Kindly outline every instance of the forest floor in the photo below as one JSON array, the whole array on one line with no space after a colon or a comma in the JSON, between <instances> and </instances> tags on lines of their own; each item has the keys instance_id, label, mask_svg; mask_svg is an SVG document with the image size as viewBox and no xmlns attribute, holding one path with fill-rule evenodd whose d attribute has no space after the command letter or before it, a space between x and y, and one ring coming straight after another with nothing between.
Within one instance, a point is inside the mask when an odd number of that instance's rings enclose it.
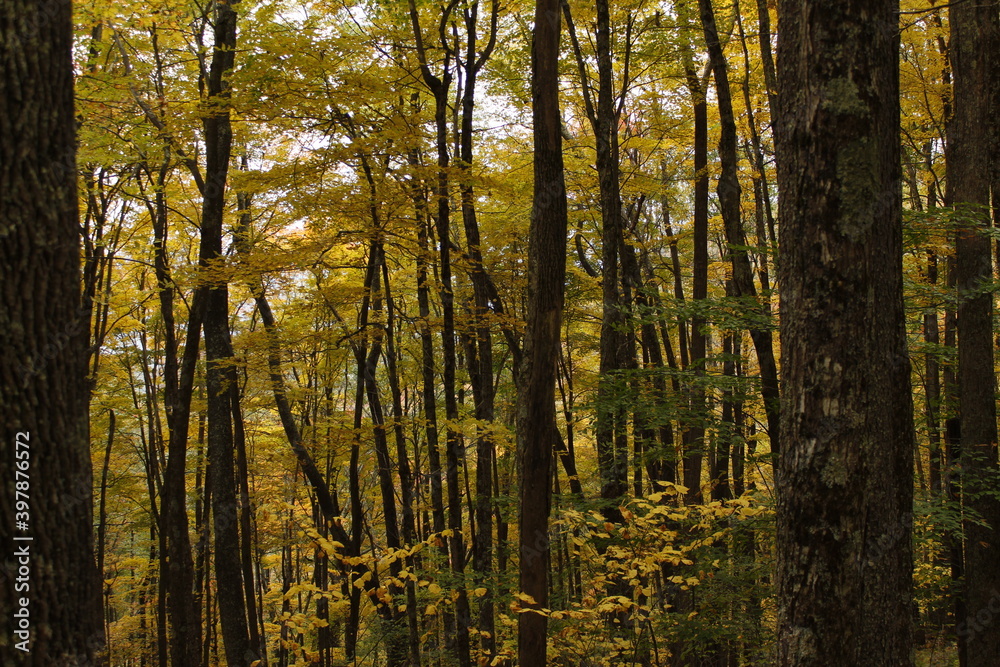
<instances>
[{"instance_id":1,"label":"forest floor","mask_svg":"<svg viewBox=\"0 0 1000 667\"><path fill-rule=\"evenodd\" d=\"M929 648L918 649L916 656L916 667L954 667L959 665L959 661L956 647L951 645L936 645Z\"/></svg>"}]
</instances>

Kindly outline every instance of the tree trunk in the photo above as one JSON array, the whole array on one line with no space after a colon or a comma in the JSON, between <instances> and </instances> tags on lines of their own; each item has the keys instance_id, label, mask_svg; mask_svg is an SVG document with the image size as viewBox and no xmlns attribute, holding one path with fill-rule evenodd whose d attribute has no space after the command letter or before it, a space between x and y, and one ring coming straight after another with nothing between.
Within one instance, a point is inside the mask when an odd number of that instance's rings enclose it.
<instances>
[{"instance_id":1,"label":"tree trunk","mask_svg":"<svg viewBox=\"0 0 1000 667\"><path fill-rule=\"evenodd\" d=\"M999 46L994 39L999 5L995 2L955 3L950 10L950 61L954 79L953 116L948 128L947 182L958 228L956 246L956 287L958 291L958 383L961 442L961 479L966 507L979 515L976 522L965 515L965 602L968 618L957 618L958 641L965 645L969 667L993 665L1000 654L1000 623L983 619L994 618L1000 595L1000 500L994 495L997 466L996 380L993 363L993 295L987 287L993 277L991 243L983 231L990 226L990 140L988 119L993 51Z\"/></svg>"},{"instance_id":2,"label":"tree trunk","mask_svg":"<svg viewBox=\"0 0 1000 667\"><path fill-rule=\"evenodd\" d=\"M428 251L430 226L425 200L421 193L414 193L413 197L415 207L419 253L416 260L417 274L417 294L421 348L422 407L429 468L433 531L439 533L444 530L444 507L440 460L435 373L435 352L430 322L430 274L425 256Z\"/></svg>"},{"instance_id":3,"label":"tree trunk","mask_svg":"<svg viewBox=\"0 0 1000 667\"><path fill-rule=\"evenodd\" d=\"M213 477L213 513L216 546L214 557L218 602L226 659L231 666L246 665L259 657L250 643L239 543L231 395L230 388L237 380L229 328L228 284L224 278L207 281L203 289L206 297L204 323L205 338L209 459ZM232 133L228 109L229 87L227 78L234 65L236 37L236 14L229 3L219 0L215 3L215 39L208 80L208 100L219 108L203 119L206 156L206 177L202 214L200 264L206 271L222 260L222 227L225 203L226 183L231 155Z\"/></svg>"},{"instance_id":4,"label":"tree trunk","mask_svg":"<svg viewBox=\"0 0 1000 667\"><path fill-rule=\"evenodd\" d=\"M729 246L735 296L743 298L748 308L754 311L755 318L764 319L770 316L769 301L758 302L741 219L740 202L740 188L738 180L737 132L726 61L715 20L712 0L699 0L701 18L718 97L721 130L719 144L719 152L722 170L717 187L726 240ZM768 424L768 434L772 452L780 452L780 412L778 379L771 330L752 323L748 328L757 354L761 380L761 392Z\"/></svg>"},{"instance_id":5,"label":"tree trunk","mask_svg":"<svg viewBox=\"0 0 1000 667\"><path fill-rule=\"evenodd\" d=\"M189 533L186 499L186 456L191 402L195 371L199 355L204 295L202 290L196 290L189 314L185 350L179 364L174 311L174 287L168 263L167 247L168 231L168 208L164 189L170 161L170 150L165 145L163 160L158 171L154 203L150 212L153 225L154 266L164 335L163 400L168 429L168 457L163 479L161 528L166 541L168 568L160 574L168 594L168 610L173 631L170 645L171 659L174 664L200 665L201 626L200 609L195 600L194 585L194 566Z\"/></svg>"},{"instance_id":6,"label":"tree trunk","mask_svg":"<svg viewBox=\"0 0 1000 667\"><path fill-rule=\"evenodd\" d=\"M537 0L532 47L532 87L534 147L534 196L529 237L528 275L528 312L519 388L517 425L520 478L520 592L531 597L535 604L522 602L529 609L546 607L548 600L548 576L550 485L553 444L550 434L555 427L555 380L564 292L567 222L567 206L563 168L558 66L560 27L560 0ZM529 611L518 615L518 664L522 667L542 667L546 664L547 616Z\"/></svg>"},{"instance_id":7,"label":"tree trunk","mask_svg":"<svg viewBox=\"0 0 1000 667\"><path fill-rule=\"evenodd\" d=\"M784 388L783 445L777 469L778 665L912 665L911 551L913 422L902 296L902 265L897 6L893 1L837 3L782 0L778 10L783 19L779 58L780 85L779 162L781 257L780 268Z\"/></svg>"},{"instance_id":8,"label":"tree trunk","mask_svg":"<svg viewBox=\"0 0 1000 667\"><path fill-rule=\"evenodd\" d=\"M25 665L104 665L100 578L94 561L92 476L88 424L87 356L89 321L81 307L80 241L76 189L71 6L68 1L0 0L0 165L0 269L5 287L0 293L0 458L0 531L6 544L0 565L8 575L0 601L4 629L0 637L0 649L10 662L17 654Z\"/></svg>"},{"instance_id":9,"label":"tree trunk","mask_svg":"<svg viewBox=\"0 0 1000 667\"><path fill-rule=\"evenodd\" d=\"M230 388L232 407L236 461L236 480L239 492L239 522L240 556L248 623L248 633L251 648L260 656L262 663L259 667L266 665L266 642L263 640L257 620L257 608L254 579L254 554L252 546L253 536L253 506L250 498L249 475L245 432L240 401L242 392L237 384L233 384Z\"/></svg>"},{"instance_id":10,"label":"tree trunk","mask_svg":"<svg viewBox=\"0 0 1000 667\"><path fill-rule=\"evenodd\" d=\"M779 112L777 97L778 85L771 43L772 36L770 22L770 15L768 7L768 0L756 0L757 4L759 26L758 39L768 100L772 129Z\"/></svg>"},{"instance_id":11,"label":"tree trunk","mask_svg":"<svg viewBox=\"0 0 1000 667\"><path fill-rule=\"evenodd\" d=\"M702 80L695 68L690 53L691 47L686 45L687 51L684 56L687 85L692 98L694 122L694 158L695 180L693 218L692 297L695 303L704 302L707 297L708 273L708 226L709 178L707 164L708 127L706 90L707 82ZM687 417L682 436L683 450L683 483L687 488L686 503L697 504L702 501L701 483L705 438L704 418L706 407L704 386L700 379L705 373L705 362L707 342L705 317L698 306L691 319L689 363L685 363L685 370L689 371Z\"/></svg>"},{"instance_id":12,"label":"tree trunk","mask_svg":"<svg viewBox=\"0 0 1000 667\"><path fill-rule=\"evenodd\" d=\"M608 0L596 0L596 52L598 72L597 106L592 121L596 145L596 164L599 178L602 230L602 319L600 341L600 371L596 409L597 415L595 434L601 480L601 497L607 504L603 512L609 521L621 521L621 515L618 507L627 489L627 428L624 401L625 382L619 372L625 367L626 345L626 319L625 306L619 286L619 249L623 233L618 148L618 115L614 109L615 96L612 68L610 10Z\"/></svg>"},{"instance_id":13,"label":"tree trunk","mask_svg":"<svg viewBox=\"0 0 1000 667\"><path fill-rule=\"evenodd\" d=\"M399 382L399 377L396 363L397 359L395 321L395 308L390 287L388 268L383 257L382 268L384 297L386 304L386 357L393 408L393 430L396 448L402 506L402 539L405 545L411 548L417 543L414 509L414 490L413 475L407 451L404 430L405 416ZM416 583L409 577L405 585L407 599L406 606L406 613L408 632L410 667L421 667L420 636L417 615ZM413 555L406 557L406 567L413 573L417 560Z\"/></svg>"},{"instance_id":14,"label":"tree trunk","mask_svg":"<svg viewBox=\"0 0 1000 667\"><path fill-rule=\"evenodd\" d=\"M471 167L473 159L473 120L477 75L495 47L499 6L498 0L492 0L489 38L481 54L477 50L477 25L479 4L475 3L463 13L466 29L466 51L464 65L466 76L462 98L460 142L461 207L470 265L470 277L473 288L472 318L473 330L465 339L470 381L473 392L475 418L485 425L494 420L495 398L492 337L488 313L489 293L481 248L481 242L475 206L475 194L471 179ZM493 533L492 526L493 487L492 480L492 463L494 456L494 444L488 428L478 427L476 450L476 478L475 523L478 527L472 547L473 563L478 585L486 584L487 591L479 603L479 626L482 648L491 660L496 652L494 593L489 581L492 570Z\"/></svg>"}]
</instances>

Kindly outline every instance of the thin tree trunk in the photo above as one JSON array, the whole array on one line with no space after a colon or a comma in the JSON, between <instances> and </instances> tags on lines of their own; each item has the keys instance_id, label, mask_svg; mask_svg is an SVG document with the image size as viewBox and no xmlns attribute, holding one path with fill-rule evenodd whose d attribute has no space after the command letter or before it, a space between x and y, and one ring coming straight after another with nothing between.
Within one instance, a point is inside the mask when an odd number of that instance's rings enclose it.
<instances>
[{"instance_id":1,"label":"thin tree trunk","mask_svg":"<svg viewBox=\"0 0 1000 667\"><path fill-rule=\"evenodd\" d=\"M154 231L153 250L161 318L164 329L163 401L168 429L168 456L164 474L162 496L162 525L165 538L168 567L161 575L168 591L168 610L173 631L170 644L171 661L175 664L200 665L201 626L200 609L195 600L194 581L194 567L189 533L186 500L186 460L188 431L195 370L199 354L204 294L201 289L196 290L188 317L187 335L183 357L179 364L174 311L174 287L168 263L167 247L168 231L168 211L165 190L171 155L169 148L164 146L163 160L158 171L153 205L150 211Z\"/></svg>"},{"instance_id":2,"label":"thin tree trunk","mask_svg":"<svg viewBox=\"0 0 1000 667\"><path fill-rule=\"evenodd\" d=\"M683 451L683 482L687 488L686 501L689 505L702 502L701 478L704 457L705 435L704 421L706 408L704 386L701 379L705 374L705 359L707 350L706 321L699 304L707 300L708 260L708 218L709 178L707 166L707 114L706 85L695 70L688 45L688 53L685 57L685 70L688 88L692 98L694 117L694 156L695 182L693 224L692 296L696 310L691 319L689 362L684 367L689 372L687 393L688 403L682 437Z\"/></svg>"},{"instance_id":3,"label":"thin tree trunk","mask_svg":"<svg viewBox=\"0 0 1000 667\"><path fill-rule=\"evenodd\" d=\"M464 11L466 31L466 51L464 63L466 78L462 98L459 166L461 175L460 185L462 218L471 262L470 277L473 288L473 333L465 336L470 380L473 392L475 418L485 425L494 420L495 395L491 328L488 318L489 292L481 248L481 242L475 206L475 194L471 179L471 167L473 159L473 116L478 73L492 53L496 42L499 1L491 2L489 38L481 54L477 50L478 1ZM493 504L492 463L494 456L494 445L488 428L479 426L476 449L476 495L474 515L478 530L473 541L473 565L479 585L486 584L486 593L479 601L479 626L482 648L491 661L496 652L494 593L490 584L493 545L492 514Z\"/></svg>"},{"instance_id":4,"label":"thin tree trunk","mask_svg":"<svg viewBox=\"0 0 1000 667\"><path fill-rule=\"evenodd\" d=\"M107 490L111 453L115 435L116 417L113 409L108 409L108 436L105 450L101 476L96 552L97 560L97 570L103 585L105 571L104 566L105 557L107 520L106 506ZM108 611L106 607L103 618L107 617ZM110 643L108 649L110 660Z\"/></svg>"},{"instance_id":5,"label":"thin tree trunk","mask_svg":"<svg viewBox=\"0 0 1000 667\"><path fill-rule=\"evenodd\" d=\"M387 428L376 376L378 359L382 354L384 331L376 326L370 347L360 343L355 348L358 382L363 383L373 429L373 437L387 546L390 550L397 551L402 547L399 528L392 471L392 463L388 447ZM365 292L360 311L359 331L369 330L369 310L377 311L383 310L383 301L380 271L384 262L384 252L379 236L381 232L375 218L372 243L369 252L369 262L364 281ZM407 648L401 645L402 635L393 632L386 644L388 659L392 664L400 664L406 660ZM379 604L379 610L384 619L396 624L402 619L394 602ZM398 581L402 569L402 563L398 558L390 563L389 569L390 577ZM397 584L389 584L389 596L394 597L401 592ZM366 168L366 173L373 188L370 173Z\"/></svg>"},{"instance_id":6,"label":"thin tree trunk","mask_svg":"<svg viewBox=\"0 0 1000 667\"><path fill-rule=\"evenodd\" d=\"M430 323L430 277L425 255L428 250L430 225L428 220L425 201L419 193L415 193L414 197L417 226L418 243L420 251L417 257L417 289L418 311L420 319L419 330L421 346L422 403L429 468L433 531L439 533L445 529L443 492L441 477L435 372L435 352Z\"/></svg>"},{"instance_id":7,"label":"thin tree trunk","mask_svg":"<svg viewBox=\"0 0 1000 667\"><path fill-rule=\"evenodd\" d=\"M422 79L434 97L435 122L438 175L436 189L437 211L434 217L439 247L439 261L440 295L442 310L442 376L446 417L452 425L458 418L458 410L455 389L455 368L456 362L454 312L454 294L452 282L450 222L448 127L448 96L452 79L451 62L454 54L441 29L441 48L445 51L441 77L436 76L431 72L414 0L409 1L409 10ZM450 424L446 429L446 468L444 472L448 497L448 526L453 531L448 541L451 569L458 575L459 583L455 608L459 621L454 627L454 651L461 667L470 667L468 622L469 616L468 596L463 582L465 557L461 515L459 470L464 453L461 449L459 433ZM440 25L445 25L456 5L453 1L444 10ZM451 627L451 619L447 619L445 625Z\"/></svg>"},{"instance_id":8,"label":"thin tree trunk","mask_svg":"<svg viewBox=\"0 0 1000 667\"><path fill-rule=\"evenodd\" d=\"M257 608L255 591L253 541L253 509L250 497L248 463L246 445L246 437L240 400L240 387L235 383L230 387L232 405L237 483L239 490L239 509L240 555L247 612L250 646L259 654L261 661L260 667L266 667L266 646L257 623Z\"/></svg>"},{"instance_id":9,"label":"thin tree trunk","mask_svg":"<svg viewBox=\"0 0 1000 667\"><path fill-rule=\"evenodd\" d=\"M757 0L758 18L759 25L758 40L766 87L772 128L774 127L779 113L777 96L778 86L771 41L772 37L770 22L769 0ZM772 244L775 242L772 229Z\"/></svg>"},{"instance_id":10,"label":"thin tree trunk","mask_svg":"<svg viewBox=\"0 0 1000 667\"><path fill-rule=\"evenodd\" d=\"M925 413L927 422L929 445L929 486L932 495L941 495L941 472L943 455L941 439L939 414L941 401L940 372L938 361L939 352L938 347L940 342L938 312L936 306L926 309L923 318L923 328L924 340L929 349L925 354ZM938 283L938 263L936 254L931 249L927 254L927 282L932 286Z\"/></svg>"},{"instance_id":11,"label":"thin tree trunk","mask_svg":"<svg viewBox=\"0 0 1000 667\"><path fill-rule=\"evenodd\" d=\"M587 115L595 135L596 161L599 183L602 232L601 271L602 305L599 374L596 411L595 436L601 480L601 497L605 502L603 513L610 522L621 522L620 500L627 491L627 426L623 395L625 384L618 372L625 367L627 354L626 327L626 307L620 290L619 269L619 251L623 241L622 208L620 189L620 168L618 152L618 130L611 47L610 7L607 0L597 0L597 14L595 47L598 70L597 106L593 102L585 59L579 43L568 3L562 3L562 9L567 21L567 29L576 58Z\"/></svg>"},{"instance_id":12,"label":"thin tree trunk","mask_svg":"<svg viewBox=\"0 0 1000 667\"><path fill-rule=\"evenodd\" d=\"M532 45L532 93L534 148L534 199L529 236L528 267L528 313L519 386L517 427L520 479L520 563L519 590L534 602L522 602L529 610L518 617L518 664L522 667L542 667L547 664L547 616L530 610L548 606L548 596L550 481L553 450L550 434L555 427L555 380L564 296L567 220L567 205L563 170L561 120L558 95L558 67L560 24L560 0L537 0Z\"/></svg>"},{"instance_id":13,"label":"thin tree trunk","mask_svg":"<svg viewBox=\"0 0 1000 667\"><path fill-rule=\"evenodd\" d=\"M734 12L744 58L744 74L742 82L743 94L751 140L749 147L751 160L754 166L753 175L755 202L755 211L758 271L763 298L769 298L771 286L768 265L768 256L774 249L774 223L769 182L767 178L763 147L757 124L751 92L751 62L738 0L734 4ZM767 233L770 229L770 243Z\"/></svg>"},{"instance_id":14,"label":"thin tree trunk","mask_svg":"<svg viewBox=\"0 0 1000 667\"><path fill-rule=\"evenodd\" d=\"M736 443L741 436L737 429L735 411L734 390L728 386L722 392L722 421L723 427L716 439L716 449L711 472L712 492L713 500L730 500L733 496L729 470L730 452L734 450ZM736 362L734 348L734 340L739 333L731 331L723 333L723 376L736 380ZM729 283L726 288L732 289Z\"/></svg>"},{"instance_id":15,"label":"thin tree trunk","mask_svg":"<svg viewBox=\"0 0 1000 667\"><path fill-rule=\"evenodd\" d=\"M740 212L740 188L738 180L737 133L725 55L720 41L711 0L698 0L707 47L715 81L719 105L721 130L719 152L722 169L717 188L724 225L726 240L729 245L733 276L734 295L745 299L747 304L762 318L770 317L770 302L758 303ZM748 327L757 354L761 380L761 390L768 426L768 432L772 452L780 453L780 411L778 378L771 331L767 328L752 324Z\"/></svg>"},{"instance_id":16,"label":"thin tree trunk","mask_svg":"<svg viewBox=\"0 0 1000 667\"><path fill-rule=\"evenodd\" d=\"M404 543L411 547L417 542L414 512L414 488L413 475L408 456L403 428L403 421L405 417L396 363L397 355L395 340L395 308L390 288L388 268L384 260L382 266L384 297L386 305L386 357L393 408L393 431L395 440L402 504L402 538ZM420 638L417 614L416 583L410 577L405 584L407 601L406 610L409 639L409 653L410 667L420 667L421 662L420 649ZM416 566L417 561L414 556L407 556L406 561L407 568L412 572Z\"/></svg>"},{"instance_id":17,"label":"thin tree trunk","mask_svg":"<svg viewBox=\"0 0 1000 667\"><path fill-rule=\"evenodd\" d=\"M600 373L597 401L597 420L595 432L602 486L602 497L608 505L603 510L609 521L621 521L619 505L627 489L627 428L623 397L625 383L618 372L623 369L626 352L625 328L626 320L625 304L620 290L619 267L619 249L623 235L618 148L618 129L612 68L610 10L608 0L597 0L596 49L598 76L597 106L592 121L596 144L596 160L599 179L602 223L602 316L600 354Z\"/></svg>"},{"instance_id":18,"label":"thin tree trunk","mask_svg":"<svg viewBox=\"0 0 1000 667\"><path fill-rule=\"evenodd\" d=\"M229 327L228 284L217 280L204 286L206 296L204 323L205 336L209 459L213 472L214 491L212 508L216 545L214 557L219 612L227 661L231 666L246 665L259 657L250 643L239 541L231 397L230 388L236 381ZM208 80L208 98L220 108L203 119L206 151L206 178L202 214L201 266L207 270L222 257L222 228L232 137L228 107L229 89L227 78L234 65L236 38L236 14L231 5L221 0L214 3L215 39Z\"/></svg>"}]
</instances>

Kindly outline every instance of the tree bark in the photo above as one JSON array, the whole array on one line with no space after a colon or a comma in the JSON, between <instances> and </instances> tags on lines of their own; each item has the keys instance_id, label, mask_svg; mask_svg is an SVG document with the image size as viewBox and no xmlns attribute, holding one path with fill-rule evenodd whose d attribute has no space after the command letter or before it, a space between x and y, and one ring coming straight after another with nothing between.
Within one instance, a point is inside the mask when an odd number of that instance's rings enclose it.
<instances>
[{"instance_id":1,"label":"tree bark","mask_svg":"<svg viewBox=\"0 0 1000 667\"><path fill-rule=\"evenodd\" d=\"M158 170L154 200L150 210L154 236L153 242L154 266L161 317L164 329L163 403L168 429L168 457L163 477L161 530L166 541L167 568L161 574L168 597L167 602L172 632L170 645L171 657L174 664L198 665L201 641L201 618L194 592L194 567L189 532L186 499L186 456L191 402L195 370L199 356L204 295L202 290L196 290L189 314L185 350L179 364L174 309L174 286L168 262L167 248L168 230L168 209L165 190L172 151L165 144L163 159Z\"/></svg>"},{"instance_id":2,"label":"tree bark","mask_svg":"<svg viewBox=\"0 0 1000 667\"><path fill-rule=\"evenodd\" d=\"M240 554L232 414L231 387L237 380L229 326L228 282L218 274L222 260L222 228L227 180L232 143L232 131L229 114L229 86L227 78L234 66L236 37L236 13L227 1L217 0L214 7L215 38L207 85L208 103L216 107L203 118L206 159L201 231L200 264L205 273L203 289L205 296L204 332L205 336L209 464L212 470L214 490L212 508L216 545L214 559L220 619L226 657L230 666L247 665L259 657L250 640Z\"/></svg>"},{"instance_id":3,"label":"tree bark","mask_svg":"<svg viewBox=\"0 0 1000 667\"><path fill-rule=\"evenodd\" d=\"M520 477L520 566L519 589L534 600L534 604L522 603L531 609L547 607L548 597L550 481L553 446L551 433L555 428L555 381L564 293L567 222L567 204L563 169L558 67L560 28L560 0L538 0L536 4L532 50L532 95L534 146L534 195L529 236L528 267L528 312L519 387L517 428ZM518 617L518 664L522 667L542 667L546 664L547 616L529 610Z\"/></svg>"},{"instance_id":4,"label":"tree bark","mask_svg":"<svg viewBox=\"0 0 1000 667\"><path fill-rule=\"evenodd\" d=\"M993 295L987 288L993 277L991 243L983 231L990 226L990 147L989 124L991 67L997 45L993 28L998 10L997 2L955 3L950 8L950 60L953 76L953 116L948 127L947 183L958 229L956 244L956 286L959 297L957 317L958 351L958 382L961 447L961 479L965 506L979 516L975 521L965 514L965 606L969 617L956 619L959 642L964 645L969 667L979 667L995 663L1000 651L1000 623L983 621L1000 603L1000 497L996 497L997 441L996 380L993 363Z\"/></svg>"},{"instance_id":5,"label":"tree bark","mask_svg":"<svg viewBox=\"0 0 1000 667\"><path fill-rule=\"evenodd\" d=\"M87 370L89 321L81 307L80 237L76 191L76 156L72 58L73 28L69 1L0 0L0 187L0 270L4 287L0 292L0 463L0 530L6 542L0 564L5 575L0 607L4 630L0 634L0 654L26 665L95 665L105 663L100 581L94 558L92 471L89 440Z\"/></svg>"},{"instance_id":6,"label":"tree bark","mask_svg":"<svg viewBox=\"0 0 1000 667\"><path fill-rule=\"evenodd\" d=\"M706 407L704 386L700 379L705 375L705 361L707 345L706 327L707 323L702 313L707 296L708 274L708 214L709 194L708 153L707 80L700 76L695 67L690 44L685 44L684 64L687 86L692 98L694 125L693 145L695 177L693 214L692 295L696 310L691 318L690 345L688 363L683 364L688 374L686 422L683 427L683 482L687 488L686 499L687 504L699 504L702 500L701 482L705 439L704 416Z\"/></svg>"},{"instance_id":7,"label":"tree bark","mask_svg":"<svg viewBox=\"0 0 1000 667\"><path fill-rule=\"evenodd\" d=\"M595 433L601 479L601 497L607 504L603 511L608 520L617 522L622 519L618 507L627 489L627 427L624 403L625 382L619 372L625 367L626 345L626 311L619 283L619 248L623 234L618 147L618 115L615 111L615 95L612 68L610 10L608 0L596 0L596 53L598 73L597 105L592 120L596 146L596 164L599 178L602 230L602 319L600 339L600 372L596 410L597 414Z\"/></svg>"},{"instance_id":8,"label":"tree bark","mask_svg":"<svg viewBox=\"0 0 1000 667\"><path fill-rule=\"evenodd\" d=\"M785 437L777 469L778 665L912 665L911 551L913 422L902 296L902 255L897 6L892 0L836 2L781 0L782 31L779 46L779 147L781 327L784 381L782 430Z\"/></svg>"},{"instance_id":9,"label":"tree bark","mask_svg":"<svg viewBox=\"0 0 1000 667\"><path fill-rule=\"evenodd\" d=\"M477 49L478 1L463 12L466 31L466 51L464 60L465 84L462 97L459 164L462 217L470 263L469 273L473 288L472 313L473 326L470 334L464 336L470 381L473 392L475 418L483 424L493 422L495 414L494 361L491 328L489 318L489 293L487 276L483 262L480 233L477 219L471 169L473 158L473 120L477 75L495 48L499 7L498 0L491 0L489 37L481 53ZM488 584L492 570L493 535L492 522L493 497L492 468L494 444L488 428L478 427L476 448L476 478L475 523L478 527L472 547L477 584ZM487 593L479 601L479 626L482 648L491 660L496 652L493 586L487 585Z\"/></svg>"},{"instance_id":10,"label":"tree bark","mask_svg":"<svg viewBox=\"0 0 1000 667\"><path fill-rule=\"evenodd\" d=\"M721 130L719 144L719 153L722 169L717 188L732 267L734 296L742 297L757 321L770 318L770 305L768 301L758 302L741 219L740 188L738 180L737 133L726 60L716 24L711 0L698 0L705 37L718 97ZM780 451L780 414L778 378L771 331L765 326L751 323L748 327L758 359L761 379L761 393L766 414L771 451L776 453Z\"/></svg>"}]
</instances>

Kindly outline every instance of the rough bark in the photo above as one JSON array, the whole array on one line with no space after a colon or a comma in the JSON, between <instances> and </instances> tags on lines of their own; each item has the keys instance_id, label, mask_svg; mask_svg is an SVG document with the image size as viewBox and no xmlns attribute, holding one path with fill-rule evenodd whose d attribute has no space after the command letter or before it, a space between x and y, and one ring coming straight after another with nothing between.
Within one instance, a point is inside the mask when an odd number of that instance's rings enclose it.
<instances>
[{"instance_id":1,"label":"rough bark","mask_svg":"<svg viewBox=\"0 0 1000 667\"><path fill-rule=\"evenodd\" d=\"M597 106L592 121L596 145L596 163L599 181L602 229L602 319L600 339L600 378L598 387L595 435L601 479L601 496L608 504L603 512L610 521L621 521L618 505L627 488L627 428L623 394L626 385L617 372L624 368L626 351L626 319L625 306L619 283L619 247L623 233L618 146L618 128L612 67L610 11L608 0L596 0L596 51L598 74Z\"/></svg>"},{"instance_id":2,"label":"rough bark","mask_svg":"<svg viewBox=\"0 0 1000 667\"><path fill-rule=\"evenodd\" d=\"M5 589L0 601L3 629L0 633L0 651L6 663L20 657L19 665L103 665L103 631L99 575L93 556L93 506L86 375L89 322L81 308L80 238L76 192L71 6L68 0L1 0L0 5L0 177L0 405L0 531L6 544L0 562ZM19 617L23 608L29 616L24 629ZM14 646L23 640L27 655Z\"/></svg>"},{"instance_id":3,"label":"rough bark","mask_svg":"<svg viewBox=\"0 0 1000 667\"><path fill-rule=\"evenodd\" d=\"M958 351L958 387L961 442L961 480L965 504L986 526L965 514L965 602L967 618L956 618L959 643L964 645L968 666L977 667L995 663L1000 651L1000 624L994 621L996 606L1000 601L1000 499L996 495L997 456L996 383L993 362L993 295L987 288L993 276L991 243L982 231L990 226L990 142L988 117L993 50L997 48L992 24L996 21L997 2L955 3L950 8L950 60L953 76L953 116L948 128L947 184L958 230L956 244L956 286L959 297L957 317Z\"/></svg>"},{"instance_id":4,"label":"rough bark","mask_svg":"<svg viewBox=\"0 0 1000 667\"><path fill-rule=\"evenodd\" d=\"M521 485L520 494L520 591L532 597L538 607L547 607L551 460L553 453L552 431L555 427L555 384L564 290L567 224L567 205L563 170L561 120L558 95L558 64L560 29L560 0L537 0L532 49L532 97L534 137L534 196L529 236L528 265L528 312L519 390L517 430ZM547 616L529 611L518 616L518 664L522 667L541 667L546 665Z\"/></svg>"},{"instance_id":5,"label":"rough bark","mask_svg":"<svg viewBox=\"0 0 1000 667\"><path fill-rule=\"evenodd\" d=\"M835 2L781 0L782 30L779 43L779 162L783 400L783 445L777 470L778 665L911 665L912 489L913 423L902 297L897 5L892 0Z\"/></svg>"}]
</instances>

